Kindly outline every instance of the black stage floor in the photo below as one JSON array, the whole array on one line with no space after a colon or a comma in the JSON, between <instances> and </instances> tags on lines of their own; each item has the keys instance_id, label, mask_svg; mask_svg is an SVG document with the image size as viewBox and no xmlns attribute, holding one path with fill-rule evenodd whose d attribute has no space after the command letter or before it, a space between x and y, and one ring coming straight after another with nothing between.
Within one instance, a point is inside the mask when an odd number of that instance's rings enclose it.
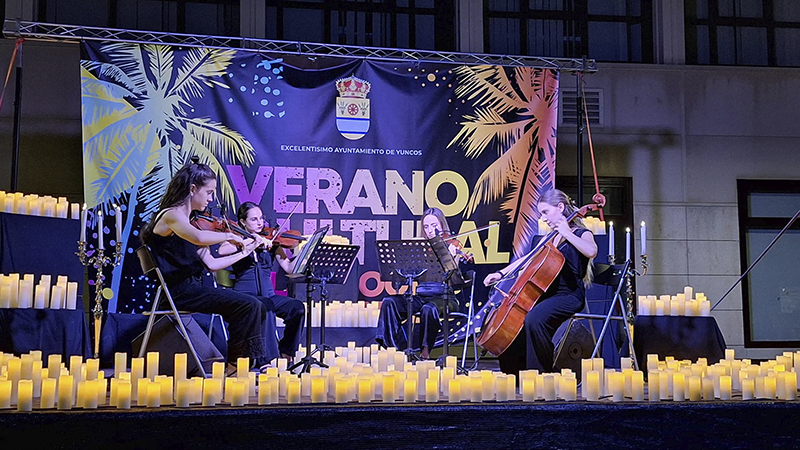
<instances>
[{"instance_id":1,"label":"black stage floor","mask_svg":"<svg viewBox=\"0 0 800 450\"><path fill-rule=\"evenodd\" d=\"M31 413L0 412L0 441L5 449L21 446L34 449L141 449L152 448L177 449L302 448L360 449L413 448L461 449L468 448L497 449L553 448L562 449L600 448L800 448L800 402L755 401L680 403L629 403L541 402L534 403L416 404L277 405L265 407L161 408L151 411L140 408L124 411L109 409L93 411L35 411Z\"/></svg>"}]
</instances>

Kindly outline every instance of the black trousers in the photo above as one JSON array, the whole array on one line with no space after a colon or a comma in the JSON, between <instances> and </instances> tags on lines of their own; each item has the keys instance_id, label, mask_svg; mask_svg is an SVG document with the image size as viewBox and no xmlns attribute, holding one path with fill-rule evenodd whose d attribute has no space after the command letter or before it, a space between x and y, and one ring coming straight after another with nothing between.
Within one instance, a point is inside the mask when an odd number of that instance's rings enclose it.
<instances>
[{"instance_id":1,"label":"black trousers","mask_svg":"<svg viewBox=\"0 0 800 450\"><path fill-rule=\"evenodd\" d=\"M282 354L294 356L301 340L305 321L305 307L302 301L295 298L281 295L274 295L270 297L257 296L264 306L267 311L273 312L275 316L280 317L284 322L285 327L283 337L278 343L278 351ZM271 347L271 340L275 340L275 326L264 326L266 343L267 349ZM274 324L274 319L271 314L267 314L266 321Z\"/></svg>"},{"instance_id":2,"label":"black trousers","mask_svg":"<svg viewBox=\"0 0 800 450\"><path fill-rule=\"evenodd\" d=\"M585 300L576 296L562 294L539 300L526 316L522 329L516 339L506 351L498 357L502 371L506 373L515 373L522 369L536 369L543 373L553 371L555 346L553 338L558 328L573 315L583 310Z\"/></svg>"},{"instance_id":3,"label":"black trousers","mask_svg":"<svg viewBox=\"0 0 800 450\"><path fill-rule=\"evenodd\" d=\"M383 298L378 321L376 336L376 341L388 347L395 347L399 349L406 349L408 345L406 320L408 316L407 312L408 306L406 297L401 295L395 295ZM419 349L426 345L429 349L433 348L440 329L439 313L433 299L419 296L412 296L412 316L420 311L420 323L414 325L414 337L412 341L412 349Z\"/></svg>"},{"instance_id":4,"label":"black trousers","mask_svg":"<svg viewBox=\"0 0 800 450\"><path fill-rule=\"evenodd\" d=\"M219 289L203 286L199 277L187 279L169 286L170 291L177 309L212 314L220 314L229 325L228 330L229 335L227 357L229 362L236 363L238 357L249 357L252 366L258 366L268 363L266 355L262 333L262 325L265 319L265 310L259 300L252 296L228 289Z\"/></svg>"}]
</instances>

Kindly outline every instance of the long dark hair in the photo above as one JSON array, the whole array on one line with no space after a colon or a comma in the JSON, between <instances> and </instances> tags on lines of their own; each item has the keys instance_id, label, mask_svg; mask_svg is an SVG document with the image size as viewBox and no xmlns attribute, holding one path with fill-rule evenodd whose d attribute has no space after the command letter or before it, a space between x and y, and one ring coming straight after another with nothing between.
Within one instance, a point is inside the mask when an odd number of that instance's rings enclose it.
<instances>
[{"instance_id":1,"label":"long dark hair","mask_svg":"<svg viewBox=\"0 0 800 450\"><path fill-rule=\"evenodd\" d=\"M193 157L192 162L186 165L177 171L169 183L166 191L160 202L158 211L143 228L141 234L141 241L146 244L153 231L156 222L154 219L158 217L160 213L166 209L184 204L191 192L191 186L201 187L211 180L217 178L211 168L204 164L200 164L198 158Z\"/></svg>"},{"instance_id":2,"label":"long dark hair","mask_svg":"<svg viewBox=\"0 0 800 450\"><path fill-rule=\"evenodd\" d=\"M251 209L258 207L258 205L251 201L247 201L242 203L237 210L237 218L239 223L243 228L247 217L247 215Z\"/></svg>"}]
</instances>

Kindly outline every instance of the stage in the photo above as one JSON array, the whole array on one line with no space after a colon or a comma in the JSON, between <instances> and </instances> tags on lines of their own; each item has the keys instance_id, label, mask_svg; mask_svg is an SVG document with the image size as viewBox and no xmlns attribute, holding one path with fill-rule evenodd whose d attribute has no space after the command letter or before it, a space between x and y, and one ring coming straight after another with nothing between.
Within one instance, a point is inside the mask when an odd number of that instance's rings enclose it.
<instances>
[{"instance_id":1,"label":"stage","mask_svg":"<svg viewBox=\"0 0 800 450\"><path fill-rule=\"evenodd\" d=\"M443 449L484 448L637 448L795 448L800 446L800 431L793 420L800 411L800 403L767 401L621 403L599 402L537 402L533 403L425 404L344 404L254 406L234 408L220 406L183 409L164 407L149 411L138 407L121 411L107 407L94 411L35 411L31 413L0 412L0 443L21 443L30 448L136 449L153 448L233 449L238 448L439 448Z\"/></svg>"}]
</instances>

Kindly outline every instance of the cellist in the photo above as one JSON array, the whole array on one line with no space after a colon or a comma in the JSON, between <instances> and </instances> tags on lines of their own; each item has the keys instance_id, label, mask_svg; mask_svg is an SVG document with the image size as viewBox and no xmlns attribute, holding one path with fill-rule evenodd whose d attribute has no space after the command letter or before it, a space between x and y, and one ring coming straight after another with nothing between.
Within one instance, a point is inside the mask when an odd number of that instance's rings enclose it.
<instances>
[{"instance_id":1,"label":"cellist","mask_svg":"<svg viewBox=\"0 0 800 450\"><path fill-rule=\"evenodd\" d=\"M558 327L574 314L583 310L585 303L585 290L592 282L592 259L597 255L597 246L591 232L583 226L582 220L576 215L569 224L566 219L577 209L570 199L563 191L552 189L542 193L537 203L537 208L543 220L549 227L557 232L553 242L556 247L565 257L565 263L555 280L525 317L522 329L510 347L498 357L503 372L515 372L518 368L537 369L543 373L552 371L554 362L554 345L552 340ZM528 258L522 257L500 270L486 276L483 283L488 286L515 271L522 269L521 265Z\"/></svg>"}]
</instances>

